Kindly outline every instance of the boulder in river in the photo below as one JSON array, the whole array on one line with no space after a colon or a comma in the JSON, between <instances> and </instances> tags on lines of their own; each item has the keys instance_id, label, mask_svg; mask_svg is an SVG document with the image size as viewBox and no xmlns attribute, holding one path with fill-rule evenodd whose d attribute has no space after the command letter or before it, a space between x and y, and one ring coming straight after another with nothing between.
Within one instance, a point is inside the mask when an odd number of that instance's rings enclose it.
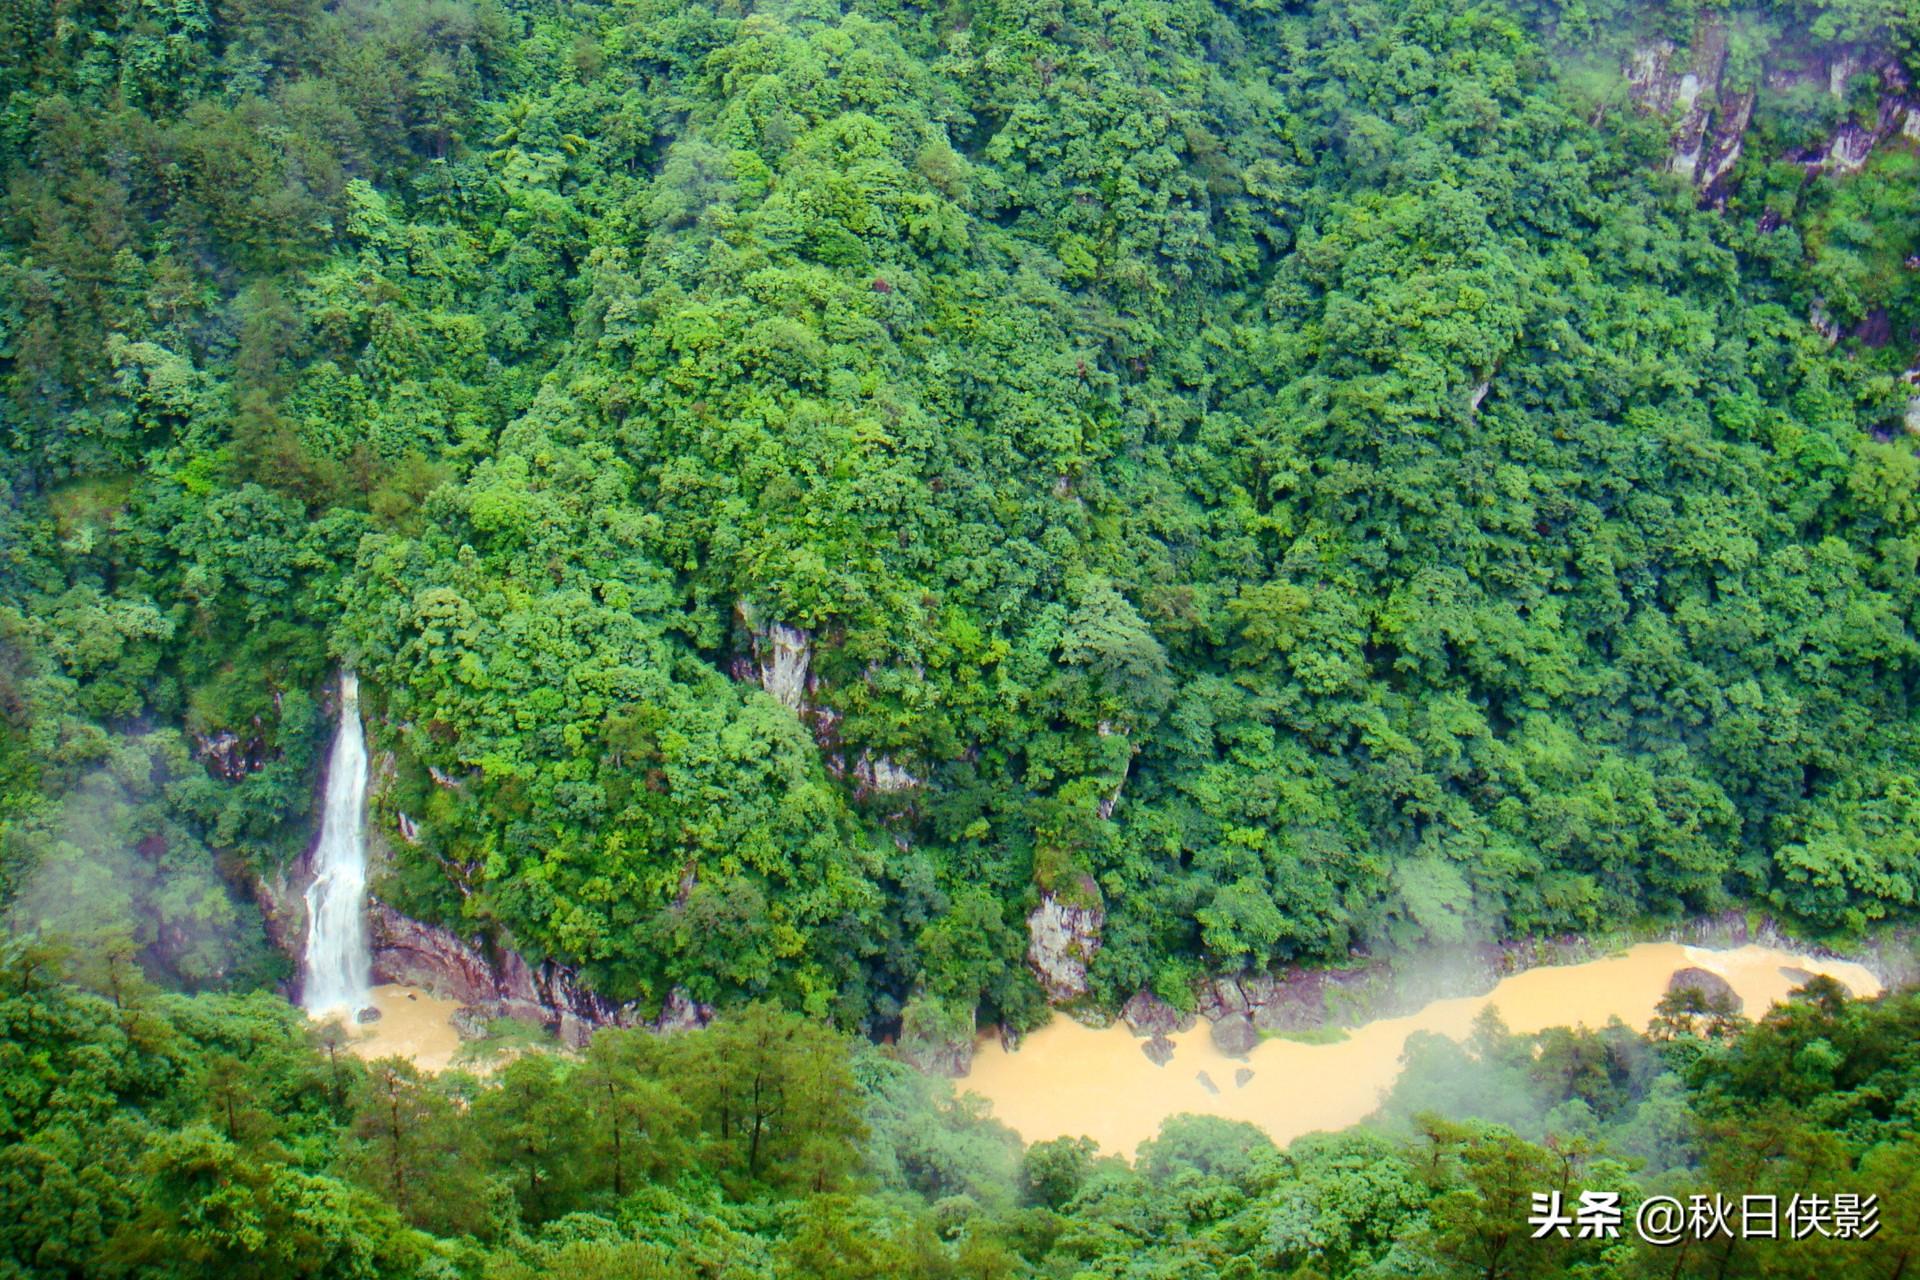
<instances>
[{"instance_id":1,"label":"boulder in river","mask_svg":"<svg viewBox=\"0 0 1920 1280\"><path fill-rule=\"evenodd\" d=\"M1235 1083L1237 1088L1244 1088L1254 1076L1254 1072L1250 1068L1242 1067L1235 1070Z\"/></svg>"},{"instance_id":2,"label":"boulder in river","mask_svg":"<svg viewBox=\"0 0 1920 1280\"><path fill-rule=\"evenodd\" d=\"M1163 1066L1174 1056L1175 1048L1173 1042L1163 1035L1155 1034L1141 1045L1144 1055L1157 1066Z\"/></svg>"},{"instance_id":3,"label":"boulder in river","mask_svg":"<svg viewBox=\"0 0 1920 1280\"><path fill-rule=\"evenodd\" d=\"M1252 1050L1259 1042L1259 1033L1248 1016L1242 1013L1233 1013L1219 1018L1212 1024L1211 1033L1216 1048L1222 1053L1229 1056L1241 1056Z\"/></svg>"},{"instance_id":4,"label":"boulder in river","mask_svg":"<svg viewBox=\"0 0 1920 1280\"><path fill-rule=\"evenodd\" d=\"M1121 1011L1123 1019L1136 1034L1163 1037L1169 1033L1189 1031L1197 1022L1193 1013L1183 1013L1149 991L1142 990L1126 1002Z\"/></svg>"},{"instance_id":5,"label":"boulder in river","mask_svg":"<svg viewBox=\"0 0 1920 1280\"><path fill-rule=\"evenodd\" d=\"M1731 1012L1739 1012L1743 1003L1739 995L1725 978L1708 970L1697 967L1687 967L1675 971L1669 979L1666 990L1671 994L1691 990L1699 992L1708 1004L1716 1008L1723 1008Z\"/></svg>"},{"instance_id":6,"label":"boulder in river","mask_svg":"<svg viewBox=\"0 0 1920 1280\"><path fill-rule=\"evenodd\" d=\"M378 1008L370 1006L359 1009L355 1015L355 1022L362 1024L369 1024L379 1021L383 1015Z\"/></svg>"}]
</instances>

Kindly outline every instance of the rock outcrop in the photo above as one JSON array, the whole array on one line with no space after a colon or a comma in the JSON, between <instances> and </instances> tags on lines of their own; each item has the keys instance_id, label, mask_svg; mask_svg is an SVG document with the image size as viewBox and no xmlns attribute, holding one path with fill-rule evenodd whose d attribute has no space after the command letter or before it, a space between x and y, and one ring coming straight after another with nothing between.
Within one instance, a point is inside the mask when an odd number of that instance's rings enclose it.
<instances>
[{"instance_id":1,"label":"rock outcrop","mask_svg":"<svg viewBox=\"0 0 1920 1280\"><path fill-rule=\"evenodd\" d=\"M922 995L911 999L904 1010L897 1048L902 1059L924 1072L954 1078L963 1077L970 1072L977 1034L976 1011L971 1008L963 1009Z\"/></svg>"},{"instance_id":2,"label":"rock outcrop","mask_svg":"<svg viewBox=\"0 0 1920 1280\"><path fill-rule=\"evenodd\" d=\"M582 1045L599 1026L643 1027L662 1032L704 1025L713 1014L677 988L670 993L659 1015L649 1020L637 1003L617 1004L583 988L572 970L549 962L531 966L517 952L504 948L491 958L476 940L470 942L445 929L415 920L378 901L370 899L368 925L375 981L418 985L442 997L457 1000L474 1011L472 1018L514 1017L546 1025L569 1044Z\"/></svg>"},{"instance_id":3,"label":"rock outcrop","mask_svg":"<svg viewBox=\"0 0 1920 1280\"><path fill-rule=\"evenodd\" d=\"M223 729L210 734L194 734L195 753L213 775L229 782L238 781L266 766L278 753L269 746L257 718L252 733L245 736Z\"/></svg>"},{"instance_id":4,"label":"rock outcrop","mask_svg":"<svg viewBox=\"0 0 1920 1280\"><path fill-rule=\"evenodd\" d=\"M1192 1029L1197 1020L1195 1014L1182 1012L1150 992L1143 990L1128 1000L1121 1010L1121 1016L1136 1035L1161 1036Z\"/></svg>"},{"instance_id":5,"label":"rock outcrop","mask_svg":"<svg viewBox=\"0 0 1920 1280\"><path fill-rule=\"evenodd\" d=\"M735 606L736 616L751 638L752 661L744 667L736 663L735 677L756 676L765 691L785 705L797 711L805 710L813 685L810 669L813 649L811 633L778 620L762 623L758 610L742 599Z\"/></svg>"},{"instance_id":6,"label":"rock outcrop","mask_svg":"<svg viewBox=\"0 0 1920 1280\"><path fill-rule=\"evenodd\" d=\"M852 771L859 785L858 790L863 793L882 794L894 794L911 790L923 784L922 779L887 756L864 752L856 761Z\"/></svg>"},{"instance_id":7,"label":"rock outcrop","mask_svg":"<svg viewBox=\"0 0 1920 1280\"><path fill-rule=\"evenodd\" d=\"M1727 180L1746 147L1746 134L1758 101L1812 89L1851 105L1860 77L1872 78L1875 100L1870 117L1848 114L1816 145L1777 159L1792 161L1811 172L1824 169L1847 174L1859 170L1876 150L1895 139L1920 140L1920 102L1898 58L1887 52L1843 44L1819 46L1788 38L1769 50L1757 75L1749 71L1738 84L1729 82L1729 31L1720 17L1703 16L1689 48L1662 39L1635 48L1623 70L1631 98L1642 109L1671 118L1674 125L1668 166L1700 190L1703 204L1723 207L1728 197Z\"/></svg>"},{"instance_id":8,"label":"rock outcrop","mask_svg":"<svg viewBox=\"0 0 1920 1280\"><path fill-rule=\"evenodd\" d=\"M1101 798L1097 805L1097 811L1103 820L1111 820L1117 807L1130 773L1132 757L1135 752L1128 729L1104 720L1097 725L1097 733L1103 739L1118 738L1124 749L1124 754L1119 767L1118 776L1109 793Z\"/></svg>"},{"instance_id":9,"label":"rock outcrop","mask_svg":"<svg viewBox=\"0 0 1920 1280\"><path fill-rule=\"evenodd\" d=\"M451 1015L450 1022L461 1041L473 1041L485 1038L490 1030L491 1018L483 1007L463 1005Z\"/></svg>"},{"instance_id":10,"label":"rock outcrop","mask_svg":"<svg viewBox=\"0 0 1920 1280\"><path fill-rule=\"evenodd\" d=\"M1052 1003L1063 1003L1084 996L1088 991L1087 966L1100 949L1104 912L1098 905L1083 906L1067 904L1049 892L1027 919L1030 942L1026 960Z\"/></svg>"},{"instance_id":11,"label":"rock outcrop","mask_svg":"<svg viewBox=\"0 0 1920 1280\"><path fill-rule=\"evenodd\" d=\"M1714 120L1727 53L1726 28L1716 22L1702 22L1692 49L1681 50L1668 40L1641 45L1634 52L1624 71L1633 99L1644 108L1675 118L1670 166L1676 172L1698 181L1703 154L1707 149L1708 125Z\"/></svg>"},{"instance_id":12,"label":"rock outcrop","mask_svg":"<svg viewBox=\"0 0 1920 1280\"><path fill-rule=\"evenodd\" d=\"M1259 1044L1260 1035L1249 1016L1244 1013L1230 1013L1213 1022L1210 1035L1216 1048L1227 1056L1243 1056Z\"/></svg>"},{"instance_id":13,"label":"rock outcrop","mask_svg":"<svg viewBox=\"0 0 1920 1280\"><path fill-rule=\"evenodd\" d=\"M1676 971L1672 974L1667 985L1667 991L1672 994L1690 990L1695 991L1715 1006L1738 1012L1743 1004L1741 997L1724 977L1703 968L1687 967Z\"/></svg>"}]
</instances>

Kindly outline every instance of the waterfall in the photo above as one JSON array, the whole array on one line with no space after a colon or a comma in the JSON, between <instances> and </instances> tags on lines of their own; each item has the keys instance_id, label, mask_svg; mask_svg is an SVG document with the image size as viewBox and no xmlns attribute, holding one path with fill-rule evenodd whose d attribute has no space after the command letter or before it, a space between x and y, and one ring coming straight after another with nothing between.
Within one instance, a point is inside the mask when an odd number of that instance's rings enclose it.
<instances>
[{"instance_id":1,"label":"waterfall","mask_svg":"<svg viewBox=\"0 0 1920 1280\"><path fill-rule=\"evenodd\" d=\"M304 894L310 919L305 958L304 1004L313 1015L342 1009L350 1016L368 1003L370 961L364 916L366 857L364 817L367 776L367 758L358 705L357 676L345 670L340 677L341 714L329 761L322 828L313 859L315 878Z\"/></svg>"}]
</instances>

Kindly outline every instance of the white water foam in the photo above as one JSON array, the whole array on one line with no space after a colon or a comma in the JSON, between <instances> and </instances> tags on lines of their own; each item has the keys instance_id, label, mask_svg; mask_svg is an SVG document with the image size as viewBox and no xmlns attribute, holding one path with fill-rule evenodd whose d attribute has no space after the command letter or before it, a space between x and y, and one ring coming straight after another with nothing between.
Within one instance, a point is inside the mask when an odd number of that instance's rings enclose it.
<instances>
[{"instance_id":1,"label":"white water foam","mask_svg":"<svg viewBox=\"0 0 1920 1280\"><path fill-rule=\"evenodd\" d=\"M310 924L305 955L304 1006L314 1015L343 1010L350 1016L368 1003L370 960L364 914L366 865L365 808L367 757L359 712L357 678L353 672L341 672L341 717L329 760L322 828L313 859L315 878L305 894Z\"/></svg>"}]
</instances>

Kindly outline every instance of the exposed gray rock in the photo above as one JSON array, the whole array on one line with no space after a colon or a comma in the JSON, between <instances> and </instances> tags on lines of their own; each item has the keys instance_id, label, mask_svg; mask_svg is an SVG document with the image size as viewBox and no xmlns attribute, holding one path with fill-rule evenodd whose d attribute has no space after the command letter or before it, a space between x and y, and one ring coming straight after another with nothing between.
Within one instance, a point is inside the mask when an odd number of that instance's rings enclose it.
<instances>
[{"instance_id":1,"label":"exposed gray rock","mask_svg":"<svg viewBox=\"0 0 1920 1280\"><path fill-rule=\"evenodd\" d=\"M270 749L256 719L253 733L244 737L226 728L208 735L194 734L195 753L214 775L228 781L237 781L265 767L279 753Z\"/></svg>"},{"instance_id":2,"label":"exposed gray rock","mask_svg":"<svg viewBox=\"0 0 1920 1280\"><path fill-rule=\"evenodd\" d=\"M1215 1021L1232 1014L1245 1014L1251 1010L1246 996L1234 977L1222 976L1211 980L1204 985L1199 995L1198 1008L1201 1015Z\"/></svg>"},{"instance_id":3,"label":"exposed gray rock","mask_svg":"<svg viewBox=\"0 0 1920 1280\"><path fill-rule=\"evenodd\" d=\"M1221 1091L1206 1071L1202 1070L1197 1073L1195 1077L1198 1083L1210 1093L1218 1095Z\"/></svg>"},{"instance_id":4,"label":"exposed gray rock","mask_svg":"<svg viewBox=\"0 0 1920 1280\"><path fill-rule=\"evenodd\" d=\"M1824 340L1830 346L1838 342L1841 332L1839 323L1832 317L1823 298L1816 296L1809 302L1808 323Z\"/></svg>"},{"instance_id":5,"label":"exposed gray rock","mask_svg":"<svg viewBox=\"0 0 1920 1280\"><path fill-rule=\"evenodd\" d=\"M970 1073L973 1051L973 1041L954 1039L937 1041L925 1040L911 1043L903 1042L900 1047L901 1057L921 1072L953 1079L963 1078Z\"/></svg>"},{"instance_id":6,"label":"exposed gray rock","mask_svg":"<svg viewBox=\"0 0 1920 1280\"><path fill-rule=\"evenodd\" d=\"M449 1021L461 1041L472 1041L484 1038L489 1032L492 1019L485 1009L470 1005L463 1005L454 1012Z\"/></svg>"},{"instance_id":7,"label":"exposed gray rock","mask_svg":"<svg viewBox=\"0 0 1920 1280\"><path fill-rule=\"evenodd\" d=\"M1898 58L1884 51L1844 45L1814 47L1792 40L1780 42L1768 53L1757 82L1749 73L1739 84L1728 83L1728 25L1718 16L1703 15L1687 47L1663 39L1637 46L1622 69L1632 101L1643 110L1670 118L1673 129L1668 168L1693 182L1708 206L1723 207L1728 195L1724 182L1741 156L1757 101L1812 89L1845 100L1854 77L1865 75L1878 79L1877 111L1872 121L1845 118L1823 142L1804 152L1769 158L1794 161L1809 169L1852 173L1862 167L1875 150L1894 139L1920 137L1920 106Z\"/></svg>"},{"instance_id":8,"label":"exposed gray rock","mask_svg":"<svg viewBox=\"0 0 1920 1280\"><path fill-rule=\"evenodd\" d=\"M312 878L303 855L292 867L256 877L253 883L255 901L259 908L268 941L276 950L297 959L303 951L307 921L303 893L304 883Z\"/></svg>"},{"instance_id":9,"label":"exposed gray rock","mask_svg":"<svg viewBox=\"0 0 1920 1280\"><path fill-rule=\"evenodd\" d=\"M1122 795L1131 767L1132 757L1136 749L1132 746L1129 731L1124 727L1103 719L1097 726L1097 732L1101 738L1118 737L1126 747L1126 753L1122 760L1117 777L1111 791L1098 802L1097 811L1103 820L1110 820Z\"/></svg>"},{"instance_id":10,"label":"exposed gray rock","mask_svg":"<svg viewBox=\"0 0 1920 1280\"><path fill-rule=\"evenodd\" d=\"M1216 1020L1211 1026L1211 1033L1214 1044L1220 1052L1229 1056L1241 1056L1251 1051L1259 1042L1260 1037L1250 1018L1245 1014L1233 1013Z\"/></svg>"},{"instance_id":11,"label":"exposed gray rock","mask_svg":"<svg viewBox=\"0 0 1920 1280\"><path fill-rule=\"evenodd\" d=\"M1175 1045L1162 1034L1155 1034L1140 1045L1145 1056L1157 1066L1164 1066L1175 1054Z\"/></svg>"},{"instance_id":12,"label":"exposed gray rock","mask_svg":"<svg viewBox=\"0 0 1920 1280\"><path fill-rule=\"evenodd\" d=\"M1281 983L1274 975L1262 973L1246 973L1237 977L1235 984L1246 1003L1250 1014L1254 1011L1277 998Z\"/></svg>"},{"instance_id":13,"label":"exposed gray rock","mask_svg":"<svg viewBox=\"0 0 1920 1280\"><path fill-rule=\"evenodd\" d=\"M418 846L421 842L419 827L415 820L409 815L403 811L396 811L396 825L401 836L408 844Z\"/></svg>"},{"instance_id":14,"label":"exposed gray rock","mask_svg":"<svg viewBox=\"0 0 1920 1280\"><path fill-rule=\"evenodd\" d=\"M1275 981L1272 988L1255 1007L1251 1015L1256 1028L1263 1031L1299 1031L1324 1025L1328 1016L1324 993L1330 979L1327 971L1305 970L1288 974L1286 981Z\"/></svg>"},{"instance_id":15,"label":"exposed gray rock","mask_svg":"<svg viewBox=\"0 0 1920 1280\"><path fill-rule=\"evenodd\" d=\"M1099 906L1068 905L1049 893L1028 917L1029 944L1027 960L1051 1002L1059 1003L1075 999L1087 993L1087 966L1100 949L1104 912Z\"/></svg>"},{"instance_id":16,"label":"exposed gray rock","mask_svg":"<svg viewBox=\"0 0 1920 1280\"><path fill-rule=\"evenodd\" d=\"M811 636L805 630L774 621L768 627L760 653L760 671L763 688L771 695L789 707L797 709L802 705L807 690L811 651Z\"/></svg>"},{"instance_id":17,"label":"exposed gray rock","mask_svg":"<svg viewBox=\"0 0 1920 1280\"><path fill-rule=\"evenodd\" d=\"M441 928L408 917L376 899L368 899L368 928L375 980L417 986L466 1004L479 1004L496 999L500 991L492 966L478 947Z\"/></svg>"},{"instance_id":18,"label":"exposed gray rock","mask_svg":"<svg viewBox=\"0 0 1920 1280\"><path fill-rule=\"evenodd\" d=\"M853 767L853 773L863 790L877 794L892 794L910 790L923 784L923 779L897 764L888 756L863 752Z\"/></svg>"},{"instance_id":19,"label":"exposed gray rock","mask_svg":"<svg viewBox=\"0 0 1920 1280\"><path fill-rule=\"evenodd\" d=\"M1670 978L1666 988L1669 993L1675 993L1685 990L1697 990L1714 1003L1736 1011L1741 1008L1743 1002L1736 991L1726 979L1706 969L1695 967L1687 967L1675 971Z\"/></svg>"},{"instance_id":20,"label":"exposed gray rock","mask_svg":"<svg viewBox=\"0 0 1920 1280\"><path fill-rule=\"evenodd\" d=\"M481 1011L488 1017L513 1017L546 1025L570 1045L582 1045L597 1027L612 1025L665 1031L706 1024L713 1010L694 1002L677 989L670 993L658 1018L648 1021L636 1003L617 1004L582 987L573 971L549 961L530 966L516 951L503 948L491 956L477 940L465 940L449 931L408 917L371 897L367 909L374 980L418 986Z\"/></svg>"},{"instance_id":21,"label":"exposed gray rock","mask_svg":"<svg viewBox=\"0 0 1920 1280\"><path fill-rule=\"evenodd\" d=\"M1191 1013L1183 1013L1150 992L1143 990L1127 1001L1121 1012L1123 1018L1131 1029L1138 1035L1164 1036L1175 1031L1184 1032L1196 1025L1196 1016Z\"/></svg>"},{"instance_id":22,"label":"exposed gray rock","mask_svg":"<svg viewBox=\"0 0 1920 1280\"><path fill-rule=\"evenodd\" d=\"M1250 1068L1242 1067L1235 1070L1235 1084L1237 1088L1243 1088L1252 1080L1254 1073Z\"/></svg>"},{"instance_id":23,"label":"exposed gray rock","mask_svg":"<svg viewBox=\"0 0 1920 1280\"><path fill-rule=\"evenodd\" d=\"M674 987L669 991L660 1014L653 1022L654 1029L663 1034L698 1029L705 1026L714 1017L714 1010L710 1007L693 1000L682 987Z\"/></svg>"},{"instance_id":24,"label":"exposed gray rock","mask_svg":"<svg viewBox=\"0 0 1920 1280\"><path fill-rule=\"evenodd\" d=\"M370 1024L380 1021L383 1015L379 1008L370 1006L358 1010L355 1015L355 1022L362 1024Z\"/></svg>"},{"instance_id":25,"label":"exposed gray rock","mask_svg":"<svg viewBox=\"0 0 1920 1280\"><path fill-rule=\"evenodd\" d=\"M1720 183L1733 168L1743 152L1745 135L1757 98L1756 92L1728 94L1722 98L1722 108L1703 144L1701 154L1693 173L1694 181L1708 196L1709 201L1717 205L1724 203L1724 195L1720 190Z\"/></svg>"}]
</instances>

